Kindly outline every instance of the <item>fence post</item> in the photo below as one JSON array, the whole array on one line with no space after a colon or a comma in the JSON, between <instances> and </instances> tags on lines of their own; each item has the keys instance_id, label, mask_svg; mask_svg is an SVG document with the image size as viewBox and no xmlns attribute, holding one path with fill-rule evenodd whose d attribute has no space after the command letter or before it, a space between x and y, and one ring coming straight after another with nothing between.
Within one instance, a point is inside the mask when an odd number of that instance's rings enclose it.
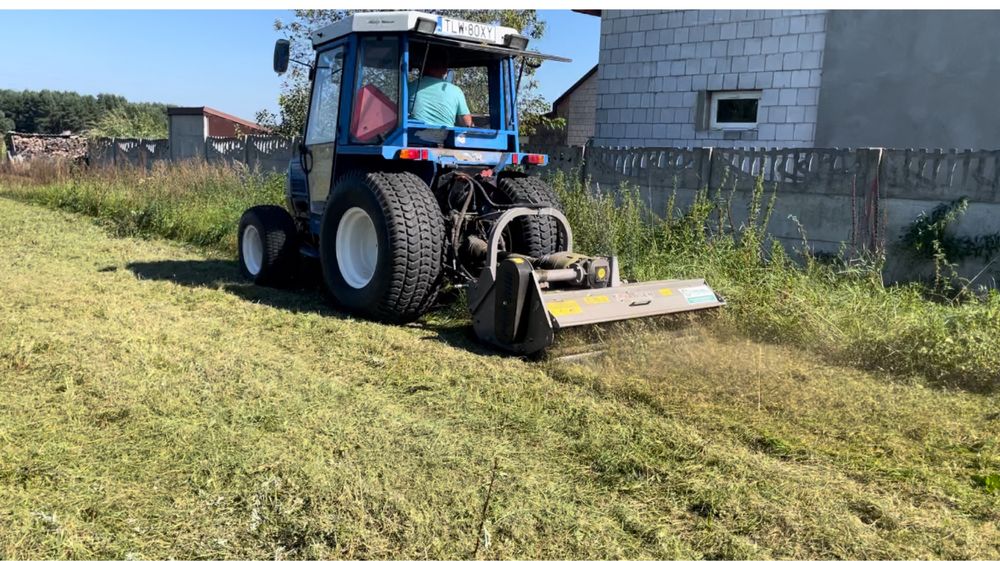
<instances>
[{"instance_id":1,"label":"fence post","mask_svg":"<svg viewBox=\"0 0 1000 561\"><path fill-rule=\"evenodd\" d=\"M702 161L700 173L703 185L696 186L696 189L705 188L711 190L713 178L712 177L712 173L713 147L702 147L701 149L703 161Z\"/></svg>"}]
</instances>

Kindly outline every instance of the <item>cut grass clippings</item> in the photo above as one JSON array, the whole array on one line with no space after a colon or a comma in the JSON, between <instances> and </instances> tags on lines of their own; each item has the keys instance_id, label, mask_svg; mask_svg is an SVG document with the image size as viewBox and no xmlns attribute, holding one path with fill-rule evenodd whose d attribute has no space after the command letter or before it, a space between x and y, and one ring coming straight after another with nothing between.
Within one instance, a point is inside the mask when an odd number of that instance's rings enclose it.
<instances>
[{"instance_id":1,"label":"cut grass clippings","mask_svg":"<svg viewBox=\"0 0 1000 561\"><path fill-rule=\"evenodd\" d=\"M529 362L492 353L463 328L434 320L408 326L388 326L344 317L323 304L316 293L262 288L243 283L234 264L170 242L110 237L89 220L0 198L0 460L0 558L359 558L645 558L995 558L1000 555L1000 495L979 482L1000 471L1000 405L995 396L930 388L829 364L807 352L728 335L691 318L667 319L655 329L621 325L599 328L597 335L613 343L610 354L596 363Z\"/></svg>"}]
</instances>

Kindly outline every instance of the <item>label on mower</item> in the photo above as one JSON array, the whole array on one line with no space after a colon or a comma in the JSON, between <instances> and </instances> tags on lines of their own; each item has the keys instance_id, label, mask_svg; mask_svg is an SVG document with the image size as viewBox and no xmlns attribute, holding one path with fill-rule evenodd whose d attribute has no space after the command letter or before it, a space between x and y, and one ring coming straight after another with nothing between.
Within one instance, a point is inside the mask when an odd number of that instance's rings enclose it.
<instances>
[{"instance_id":1,"label":"label on mower","mask_svg":"<svg viewBox=\"0 0 1000 561\"><path fill-rule=\"evenodd\" d=\"M587 304L600 304L609 303L609 298L605 295L597 295L595 296L588 296L584 297L584 302Z\"/></svg>"},{"instance_id":2,"label":"label on mower","mask_svg":"<svg viewBox=\"0 0 1000 561\"><path fill-rule=\"evenodd\" d=\"M564 301L554 301L546 304L546 308L553 317L558 317L568 315L572 315L581 313L582 309L578 303L574 300L568 300Z\"/></svg>"},{"instance_id":3,"label":"label on mower","mask_svg":"<svg viewBox=\"0 0 1000 561\"><path fill-rule=\"evenodd\" d=\"M663 296L671 296L673 293L671 289L667 288L660 288L659 293Z\"/></svg>"},{"instance_id":4,"label":"label on mower","mask_svg":"<svg viewBox=\"0 0 1000 561\"><path fill-rule=\"evenodd\" d=\"M714 303L719 302L714 292L708 286L697 286L695 287L679 288L679 290L689 304Z\"/></svg>"}]
</instances>

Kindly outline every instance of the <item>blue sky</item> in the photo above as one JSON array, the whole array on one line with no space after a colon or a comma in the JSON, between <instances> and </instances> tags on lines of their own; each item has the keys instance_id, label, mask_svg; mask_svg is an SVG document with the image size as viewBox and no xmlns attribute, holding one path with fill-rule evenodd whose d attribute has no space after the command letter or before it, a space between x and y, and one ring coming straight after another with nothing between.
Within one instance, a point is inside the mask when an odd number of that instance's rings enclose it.
<instances>
[{"instance_id":1,"label":"blue sky","mask_svg":"<svg viewBox=\"0 0 1000 561\"><path fill-rule=\"evenodd\" d=\"M280 80L269 68L274 41L280 36L272 29L275 18L291 19L291 11L0 11L5 46L20 45L0 58L0 89L48 89L74 91L85 94L114 93L135 101L155 101L185 106L207 105L249 119L261 108L275 109ZM546 36L530 48L574 59L572 63L544 62L538 73L540 91L550 103L598 61L599 19L565 10L540 10L540 17L548 22Z\"/></svg>"}]
</instances>

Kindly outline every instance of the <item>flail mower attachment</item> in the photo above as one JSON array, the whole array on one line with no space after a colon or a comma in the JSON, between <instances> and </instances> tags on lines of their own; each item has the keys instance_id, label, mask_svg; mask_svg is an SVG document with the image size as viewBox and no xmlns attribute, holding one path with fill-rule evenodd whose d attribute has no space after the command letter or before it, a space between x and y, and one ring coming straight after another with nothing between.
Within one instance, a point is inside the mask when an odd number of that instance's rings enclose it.
<instances>
[{"instance_id":1,"label":"flail mower attachment","mask_svg":"<svg viewBox=\"0 0 1000 561\"><path fill-rule=\"evenodd\" d=\"M468 298L475 331L479 338L508 351L528 355L541 351L553 342L556 329L714 308L726 304L702 279L657 281L630 283L619 280L617 257L593 257L572 253L572 233L566 218L558 209L517 207L501 212L489 234L487 262L478 280L470 284ZM557 220L564 235L565 251L537 258L509 253L503 261L497 262L502 230L515 218L532 216L552 217Z\"/></svg>"}]
</instances>

